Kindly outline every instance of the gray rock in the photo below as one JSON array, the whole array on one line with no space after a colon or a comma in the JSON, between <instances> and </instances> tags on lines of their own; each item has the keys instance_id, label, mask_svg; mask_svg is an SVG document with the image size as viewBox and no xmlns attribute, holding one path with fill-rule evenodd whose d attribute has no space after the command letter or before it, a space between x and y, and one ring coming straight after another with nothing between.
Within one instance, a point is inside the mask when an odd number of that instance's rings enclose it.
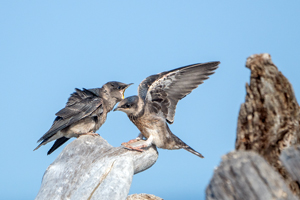
<instances>
[{"instance_id":1,"label":"gray rock","mask_svg":"<svg viewBox=\"0 0 300 200\"><path fill-rule=\"evenodd\" d=\"M230 153L224 156L220 165L215 171L212 179L206 190L206 200L244 200L252 199L259 200L294 200L298 199L291 191L283 179L261 156L254 152L248 151L239 151Z\"/></svg>"},{"instance_id":2,"label":"gray rock","mask_svg":"<svg viewBox=\"0 0 300 200\"><path fill-rule=\"evenodd\" d=\"M133 194L128 196L126 200L163 200L163 199L154 195L150 194L145 194L141 193L143 194Z\"/></svg>"},{"instance_id":3,"label":"gray rock","mask_svg":"<svg viewBox=\"0 0 300 200\"><path fill-rule=\"evenodd\" d=\"M300 183L300 145L295 145L297 146L290 147L282 151L280 158L280 159L285 167L286 169L294 180Z\"/></svg>"},{"instance_id":4,"label":"gray rock","mask_svg":"<svg viewBox=\"0 0 300 200\"><path fill-rule=\"evenodd\" d=\"M42 181L41 187L35 200L42 200L49 199L53 200L60 199L66 200L70 199L75 200L80 200L84 199L93 200L100 199L119 200L126 199L131 185L133 175L143 171L151 167L156 161L158 157L158 153L155 147L151 147L142 152L128 150L123 147L113 147L104 140L101 136L97 137L87 136L82 136L68 144L65 148L52 164L47 168Z\"/></svg>"}]
</instances>

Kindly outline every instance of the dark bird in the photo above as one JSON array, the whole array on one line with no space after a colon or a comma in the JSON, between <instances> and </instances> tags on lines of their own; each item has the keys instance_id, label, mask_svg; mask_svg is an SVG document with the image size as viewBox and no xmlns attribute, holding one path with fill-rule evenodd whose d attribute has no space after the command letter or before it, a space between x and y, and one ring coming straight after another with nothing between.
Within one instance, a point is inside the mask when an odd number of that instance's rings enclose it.
<instances>
[{"instance_id":1,"label":"dark bird","mask_svg":"<svg viewBox=\"0 0 300 200\"><path fill-rule=\"evenodd\" d=\"M67 141L72 137L78 137L82 135L91 135L95 136L99 134L94 133L102 126L102 124L106 121L107 113L111 111L117 103L124 99L124 91L132 84L126 84L119 82L109 82L104 84L102 88L86 89L81 90L76 88L74 93L70 96L66 105L63 109L56 113L56 117L51 128L36 142L42 142L33 150L37 150L41 146L46 144L54 140L57 140L55 142L47 154L48 155L50 154Z\"/></svg>"},{"instance_id":2,"label":"dark bird","mask_svg":"<svg viewBox=\"0 0 300 200\"><path fill-rule=\"evenodd\" d=\"M125 99L120 102L114 111L122 111L126 113L129 118L137 127L141 132L137 138L126 143L121 144L128 148L139 151L143 151L143 148L151 146L153 144L160 148L173 150L176 149L184 149L202 158L204 157L171 132L167 123L172 124L174 121L175 112L177 103L205 80L208 79L208 76L214 73L213 71L218 68L219 62L207 62L209 63L194 64L150 76L141 82L138 88L138 96L132 96ZM143 145L135 146L131 143L133 143L144 138L142 137L148 138Z\"/></svg>"}]
</instances>

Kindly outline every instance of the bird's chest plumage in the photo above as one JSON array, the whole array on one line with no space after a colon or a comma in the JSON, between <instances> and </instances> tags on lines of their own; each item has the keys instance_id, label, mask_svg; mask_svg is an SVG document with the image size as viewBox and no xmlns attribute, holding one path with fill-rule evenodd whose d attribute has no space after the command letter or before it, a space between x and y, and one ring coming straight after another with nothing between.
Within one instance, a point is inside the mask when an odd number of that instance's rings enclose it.
<instances>
[{"instance_id":1,"label":"bird's chest plumage","mask_svg":"<svg viewBox=\"0 0 300 200\"><path fill-rule=\"evenodd\" d=\"M105 112L101 113L100 113L96 115L94 119L95 121L95 125L94 132L98 130L105 122L106 121L107 113Z\"/></svg>"},{"instance_id":2,"label":"bird's chest plumage","mask_svg":"<svg viewBox=\"0 0 300 200\"><path fill-rule=\"evenodd\" d=\"M144 137L149 138L151 135L153 138L153 142L157 147L163 146L163 142L164 140L163 138L165 134L165 122L160 119L162 118L144 115L143 116L137 117L129 117L132 122L134 123L144 136Z\"/></svg>"}]
</instances>

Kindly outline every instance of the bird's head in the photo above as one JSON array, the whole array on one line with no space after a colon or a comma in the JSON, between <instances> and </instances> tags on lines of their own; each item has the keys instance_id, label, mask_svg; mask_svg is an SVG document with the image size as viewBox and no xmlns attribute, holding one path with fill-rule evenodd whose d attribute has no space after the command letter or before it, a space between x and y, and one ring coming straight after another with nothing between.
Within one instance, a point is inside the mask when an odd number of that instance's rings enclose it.
<instances>
[{"instance_id":1,"label":"bird's head","mask_svg":"<svg viewBox=\"0 0 300 200\"><path fill-rule=\"evenodd\" d=\"M115 99L117 103L118 102L121 101L123 98L124 100L124 93L127 88L134 83L127 84L115 81L112 81L107 83L103 86L111 98Z\"/></svg>"},{"instance_id":2,"label":"bird's head","mask_svg":"<svg viewBox=\"0 0 300 200\"><path fill-rule=\"evenodd\" d=\"M141 110L138 108L142 106L139 106L139 97L137 96L131 96L122 100L114 110L115 111L122 111L126 113L128 115L136 115Z\"/></svg>"}]
</instances>

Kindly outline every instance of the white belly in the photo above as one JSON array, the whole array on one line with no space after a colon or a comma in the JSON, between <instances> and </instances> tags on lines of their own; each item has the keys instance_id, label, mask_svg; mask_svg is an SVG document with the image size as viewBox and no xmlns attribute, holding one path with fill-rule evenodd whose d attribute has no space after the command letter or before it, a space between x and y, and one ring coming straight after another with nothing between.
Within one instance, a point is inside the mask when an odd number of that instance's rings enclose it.
<instances>
[{"instance_id":1,"label":"white belly","mask_svg":"<svg viewBox=\"0 0 300 200\"><path fill-rule=\"evenodd\" d=\"M157 147L162 148L164 146L162 137L162 133L160 133L159 129L153 129L145 128L145 130L146 134L144 136L148 138L151 136L152 136L152 143L156 145Z\"/></svg>"}]
</instances>

